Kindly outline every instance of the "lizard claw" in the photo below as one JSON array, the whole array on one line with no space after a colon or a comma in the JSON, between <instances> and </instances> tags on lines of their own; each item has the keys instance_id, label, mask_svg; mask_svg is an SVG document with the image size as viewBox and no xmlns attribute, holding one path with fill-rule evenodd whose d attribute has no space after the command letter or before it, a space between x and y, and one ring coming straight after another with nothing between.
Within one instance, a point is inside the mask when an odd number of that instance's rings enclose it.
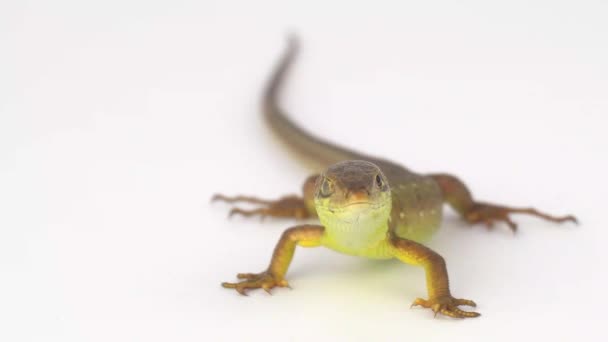
<instances>
[{"instance_id":1,"label":"lizard claw","mask_svg":"<svg viewBox=\"0 0 608 342\"><path fill-rule=\"evenodd\" d=\"M513 233L517 233L518 225L510 219L509 215L514 214L524 214L536 216L549 221L558 223L569 222L578 223L578 221L573 215L563 216L553 216L539 211L533 208L514 208L484 203L476 203L465 215L465 219L471 223L484 223L488 229L492 229L494 222L501 221L508 225L508 226Z\"/></svg>"},{"instance_id":2,"label":"lizard claw","mask_svg":"<svg viewBox=\"0 0 608 342\"><path fill-rule=\"evenodd\" d=\"M275 287L290 287L288 283L284 279L280 279L267 271L259 273L241 273L237 274L237 279L244 279L244 280L236 283L224 282L221 285L225 288L235 289L240 295L247 295L246 290L260 288L270 294L272 289Z\"/></svg>"},{"instance_id":3,"label":"lizard claw","mask_svg":"<svg viewBox=\"0 0 608 342\"><path fill-rule=\"evenodd\" d=\"M293 195L281 197L279 200L266 200L255 197L245 196L238 196L230 197L219 194L217 194L212 197L211 202L220 201L232 204L232 203L243 202L258 205L258 208L248 210L237 207L233 207L227 216L230 218L238 214L246 217L259 216L262 221L268 216L275 217L303 219L311 216L305 204L304 199Z\"/></svg>"},{"instance_id":4,"label":"lizard claw","mask_svg":"<svg viewBox=\"0 0 608 342\"><path fill-rule=\"evenodd\" d=\"M462 310L457 306L464 305L473 307L477 307L474 301L466 299L458 299L454 298L450 295L445 295L428 300L418 298L412 303L411 307L420 306L431 309L436 317L438 313L454 318L471 318L480 316L480 314L476 312Z\"/></svg>"}]
</instances>

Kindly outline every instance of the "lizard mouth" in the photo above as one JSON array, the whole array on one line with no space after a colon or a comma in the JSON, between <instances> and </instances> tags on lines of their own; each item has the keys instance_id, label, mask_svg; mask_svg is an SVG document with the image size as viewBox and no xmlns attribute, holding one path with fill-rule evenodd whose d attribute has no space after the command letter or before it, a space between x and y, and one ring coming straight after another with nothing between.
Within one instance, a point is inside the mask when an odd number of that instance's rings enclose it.
<instances>
[{"instance_id":1,"label":"lizard mouth","mask_svg":"<svg viewBox=\"0 0 608 342\"><path fill-rule=\"evenodd\" d=\"M330 212L335 213L339 213L352 210L358 211L363 210L376 210L385 206L383 203L378 203L367 201L357 201L355 202L351 202L338 206L330 206L326 207Z\"/></svg>"},{"instance_id":2,"label":"lizard mouth","mask_svg":"<svg viewBox=\"0 0 608 342\"><path fill-rule=\"evenodd\" d=\"M357 202L352 202L348 203L342 207L348 207L352 206L365 205L372 206L373 204L372 202L366 201L355 201Z\"/></svg>"}]
</instances>

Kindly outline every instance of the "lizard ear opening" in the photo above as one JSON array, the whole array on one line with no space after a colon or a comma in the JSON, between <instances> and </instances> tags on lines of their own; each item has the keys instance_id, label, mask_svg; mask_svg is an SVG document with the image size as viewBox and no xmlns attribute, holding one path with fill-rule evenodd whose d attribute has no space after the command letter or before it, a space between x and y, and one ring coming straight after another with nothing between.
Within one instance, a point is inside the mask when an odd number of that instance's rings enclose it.
<instances>
[{"instance_id":1,"label":"lizard ear opening","mask_svg":"<svg viewBox=\"0 0 608 342\"><path fill-rule=\"evenodd\" d=\"M319 193L321 197L328 197L332 195L334 191L333 186L333 184L325 178L321 181L321 184L319 188Z\"/></svg>"}]
</instances>

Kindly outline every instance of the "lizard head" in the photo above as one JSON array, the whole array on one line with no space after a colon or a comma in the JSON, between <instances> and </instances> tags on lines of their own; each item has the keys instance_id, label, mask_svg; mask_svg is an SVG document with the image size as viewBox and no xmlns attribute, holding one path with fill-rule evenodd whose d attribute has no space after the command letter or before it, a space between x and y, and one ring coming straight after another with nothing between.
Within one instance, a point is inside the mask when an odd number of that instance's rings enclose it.
<instances>
[{"instance_id":1,"label":"lizard head","mask_svg":"<svg viewBox=\"0 0 608 342\"><path fill-rule=\"evenodd\" d=\"M363 234L377 234L377 230L381 227L385 227L390 215L391 205L391 192L387 179L378 166L366 161L352 160L338 163L331 166L317 178L315 189L315 207L321 222L327 230L340 229Z\"/></svg>"}]
</instances>

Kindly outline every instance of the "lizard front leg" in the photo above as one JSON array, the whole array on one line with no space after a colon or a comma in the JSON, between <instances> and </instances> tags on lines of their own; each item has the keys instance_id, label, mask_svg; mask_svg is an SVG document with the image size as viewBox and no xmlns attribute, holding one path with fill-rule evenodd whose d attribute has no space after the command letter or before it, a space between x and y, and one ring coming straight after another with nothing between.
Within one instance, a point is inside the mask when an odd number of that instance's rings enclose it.
<instances>
[{"instance_id":1,"label":"lizard front leg","mask_svg":"<svg viewBox=\"0 0 608 342\"><path fill-rule=\"evenodd\" d=\"M517 224L510 219L509 214L524 214L531 215L553 222L560 223L568 221L578 223L577 219L573 215L559 216L550 215L532 208L519 208L499 205L475 201L464 183L454 176L447 174L432 174L431 176L439 185L442 191L445 201L467 221L470 223L484 223L488 228L492 228L495 221L501 221L506 223L514 233L517 229Z\"/></svg>"},{"instance_id":2,"label":"lizard front leg","mask_svg":"<svg viewBox=\"0 0 608 342\"><path fill-rule=\"evenodd\" d=\"M246 289L252 289L261 288L270 293L270 289L277 287L290 287L285 279L285 275L292 260L295 250L296 245L307 247L315 247L321 245L321 238L324 232L324 227L315 225L302 225L287 229L282 235L275 248L269 267L264 271L260 273L243 273L237 274L237 278L245 280L235 283L223 282L222 287L234 289L242 295L246 295Z\"/></svg>"},{"instance_id":3,"label":"lizard front leg","mask_svg":"<svg viewBox=\"0 0 608 342\"><path fill-rule=\"evenodd\" d=\"M259 205L259 207L251 210L244 209L237 207L232 208L229 213L229 217L238 214L245 216L259 216L263 218L267 216L275 217L303 219L317 216L314 206L314 186L318 175L314 175L307 178L302 187L303 197L292 195L282 197L277 200L267 200L249 196L237 196L231 197L220 194L213 195L212 201L221 201L231 203L244 202Z\"/></svg>"},{"instance_id":4,"label":"lizard front leg","mask_svg":"<svg viewBox=\"0 0 608 342\"><path fill-rule=\"evenodd\" d=\"M462 305L474 307L477 305L471 300L454 298L451 294L449 288L449 282L445 260L438 254L426 246L410 240L401 238L392 233L389 239L390 250L393 256L406 263L421 266L425 269L428 299L417 298L412 304L412 306L419 306L432 309L436 315L438 313L455 318L469 318L481 316L476 312L464 311L458 307Z\"/></svg>"}]
</instances>

